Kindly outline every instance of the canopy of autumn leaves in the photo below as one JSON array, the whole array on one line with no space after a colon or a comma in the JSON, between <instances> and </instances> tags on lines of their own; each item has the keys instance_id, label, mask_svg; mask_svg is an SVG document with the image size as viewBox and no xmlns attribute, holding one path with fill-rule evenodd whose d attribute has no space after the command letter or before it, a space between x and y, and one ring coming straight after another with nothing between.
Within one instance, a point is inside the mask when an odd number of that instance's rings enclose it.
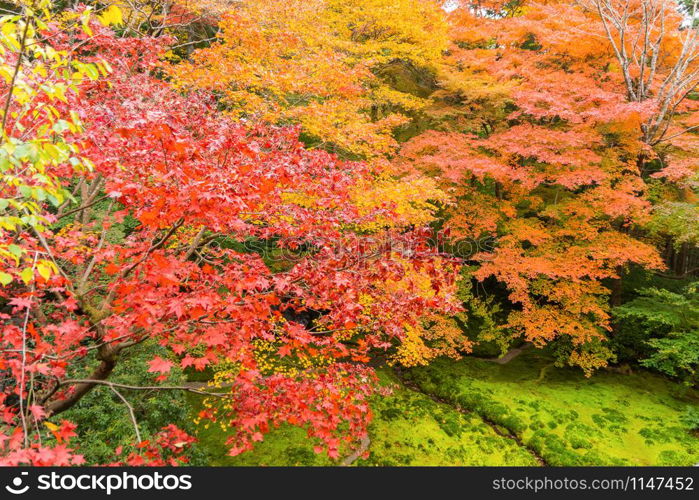
<instances>
[{"instance_id":1,"label":"canopy of autumn leaves","mask_svg":"<svg viewBox=\"0 0 699 500\"><path fill-rule=\"evenodd\" d=\"M0 460L6 464L64 465L81 463L79 452L68 448L74 427L59 417L98 385L107 385L123 350L154 340L171 354L149 362L157 390L190 390L166 383L173 365L195 370L226 365L225 390L199 418L225 423L232 455L248 450L282 422L303 427L333 458L365 436L371 416L367 400L376 388L371 359L412 367L442 355L457 357L469 352L472 342L459 327L473 307L501 307L508 312L483 338L504 343L518 338L559 347L560 362L580 367L588 374L614 357L605 342L611 328L609 311L624 271L631 266L663 271L659 247L690 242L695 210L698 102L692 97L699 79L697 31L685 26L686 11L666 0L463 2L454 9L430 0L252 0L231 4L184 2L102 3L61 12L45 0L19 4L16 15L4 17L0 50L3 143L0 152L0 315L2 319ZM171 425L154 442L137 444L125 460L134 464L182 463L190 437ZM216 39L184 55L182 25L218 29ZM448 251L459 238L477 241L477 251L466 255ZM274 250L272 258L245 245L252 240ZM672 221L678 209L689 222L679 229ZM485 300L473 291L505 289ZM88 360L82 374L72 369L78 360Z\"/></svg>"},{"instance_id":2,"label":"canopy of autumn leaves","mask_svg":"<svg viewBox=\"0 0 699 500\"><path fill-rule=\"evenodd\" d=\"M274 0L245 2L225 14L220 23L220 42L195 53L191 62L176 65L172 71L179 86L201 88L221 93L221 100L234 116L284 123L299 123L317 145L325 145L366 159L391 153L397 146L391 130L409 121L403 111L415 111L426 104L423 99L391 87L380 79L381 69L397 60L416 67L433 68L446 46L446 28L441 10L436 3L413 0L386 2L379 0L364 0L351 2L319 0Z\"/></svg>"}]
</instances>

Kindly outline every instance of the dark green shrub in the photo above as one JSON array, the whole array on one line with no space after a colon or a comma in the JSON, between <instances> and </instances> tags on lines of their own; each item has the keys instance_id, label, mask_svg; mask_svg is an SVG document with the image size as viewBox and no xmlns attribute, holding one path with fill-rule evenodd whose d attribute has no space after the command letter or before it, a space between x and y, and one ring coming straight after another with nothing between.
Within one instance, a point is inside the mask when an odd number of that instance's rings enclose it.
<instances>
[{"instance_id":1,"label":"dark green shrub","mask_svg":"<svg viewBox=\"0 0 699 500\"><path fill-rule=\"evenodd\" d=\"M682 423L686 425L692 432L699 432L699 407L693 406L695 407L688 407L684 413L681 418Z\"/></svg>"},{"instance_id":2,"label":"dark green shrub","mask_svg":"<svg viewBox=\"0 0 699 500\"><path fill-rule=\"evenodd\" d=\"M699 363L699 294L696 289L698 284L694 283L677 292L655 288L642 289L639 297L614 309L615 330L610 343L621 361L639 361L643 366L681 380L689 386L697 382L696 370Z\"/></svg>"}]
</instances>

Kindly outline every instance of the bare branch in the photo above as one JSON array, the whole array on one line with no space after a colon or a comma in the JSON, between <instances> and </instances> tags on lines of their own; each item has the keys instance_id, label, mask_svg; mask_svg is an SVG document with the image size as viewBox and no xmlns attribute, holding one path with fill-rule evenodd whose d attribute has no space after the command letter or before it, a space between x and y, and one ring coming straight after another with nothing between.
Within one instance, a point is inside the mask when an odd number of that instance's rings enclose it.
<instances>
[{"instance_id":1,"label":"bare branch","mask_svg":"<svg viewBox=\"0 0 699 500\"><path fill-rule=\"evenodd\" d=\"M142 441L138 425L132 405L128 401L115 387L113 384L107 385L121 400L127 408L133 425L136 436L137 442L141 443Z\"/></svg>"},{"instance_id":2,"label":"bare branch","mask_svg":"<svg viewBox=\"0 0 699 500\"><path fill-rule=\"evenodd\" d=\"M178 390L208 396L224 398L229 396L225 393L219 393L204 391L184 385L178 386L137 386L122 384L105 380L93 379L70 379L59 382L59 385L89 384L110 386L128 390L145 391L174 391Z\"/></svg>"}]
</instances>

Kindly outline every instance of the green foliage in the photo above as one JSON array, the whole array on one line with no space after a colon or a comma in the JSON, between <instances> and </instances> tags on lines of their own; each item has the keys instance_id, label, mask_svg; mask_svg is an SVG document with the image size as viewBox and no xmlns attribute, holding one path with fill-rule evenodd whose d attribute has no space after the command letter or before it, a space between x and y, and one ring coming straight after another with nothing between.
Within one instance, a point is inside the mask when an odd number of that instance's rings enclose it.
<instances>
[{"instance_id":1,"label":"green foliage","mask_svg":"<svg viewBox=\"0 0 699 500\"><path fill-rule=\"evenodd\" d=\"M654 369L660 372L680 379L687 385L694 385L698 379L696 371L699 364L699 331L695 330L688 332L673 332L665 338L648 340L648 344L655 350L648 358L641 361L642 366Z\"/></svg>"},{"instance_id":2,"label":"green foliage","mask_svg":"<svg viewBox=\"0 0 699 500\"><path fill-rule=\"evenodd\" d=\"M699 217L699 208L696 204L684 202L664 202L655 207L652 219L648 225L648 228L652 234L671 237L674 245L678 247L684 243L689 243L695 245L699 243L699 225L697 221Z\"/></svg>"},{"instance_id":3,"label":"green foliage","mask_svg":"<svg viewBox=\"0 0 699 500\"><path fill-rule=\"evenodd\" d=\"M47 0L39 0L35 2L22 4L22 14L4 15L0 18L0 81L4 87L0 107L0 178L3 184L0 206L0 258L22 265L21 258L26 252L24 248L6 244L4 237L10 232L27 230L42 231L48 222L41 208L47 205L57 207L72 197L55 174L55 167L68 164L76 173L92 169L92 162L81 155L74 137L82 131L82 124L76 112L60 112L62 103L66 103L69 95L76 93L80 83L85 80L94 80L109 73L109 65L99 61L86 65L64 51L55 50L51 45L36 42L54 20L50 11L52 4ZM21 277L25 283L33 279L33 268L26 267ZM2 272L0 282L4 286L13 281L10 274ZM91 9L87 7L81 15L82 24L87 23ZM44 276L54 271L48 261L39 263L45 268ZM17 58L22 64L15 64L12 58Z\"/></svg>"},{"instance_id":4,"label":"green foliage","mask_svg":"<svg viewBox=\"0 0 699 500\"><path fill-rule=\"evenodd\" d=\"M682 422L692 431L696 432L699 431L699 407L695 407L689 406L681 418Z\"/></svg>"},{"instance_id":5,"label":"green foliage","mask_svg":"<svg viewBox=\"0 0 699 500\"><path fill-rule=\"evenodd\" d=\"M458 362L439 360L426 367L413 368L408 375L419 388L444 400L470 410L517 437L522 444L543 458L549 466L593 465L690 465L699 461L699 439L687 432L689 425L684 416L688 400L694 409L699 401L699 394L690 389L685 390L682 402L675 398L677 384L653 374L641 371L627 375L601 371L587 379L571 368L556 368L550 353L532 348L505 365L467 357Z\"/></svg>"},{"instance_id":6,"label":"green foliage","mask_svg":"<svg viewBox=\"0 0 699 500\"><path fill-rule=\"evenodd\" d=\"M83 454L88 464L99 464L108 463L117 459L114 450L119 446L125 446L136 442L134 427L126 407L118 396L108 386L97 386L75 406L60 416L78 425L77 452ZM194 432L184 394L179 391L131 391L121 388L119 391L132 405L143 441L149 439L163 427L174 422L185 431ZM144 343L125 352L110 381L123 384L141 386L154 385L154 374L147 372L148 367L147 362L157 355L164 356L166 350L153 343ZM185 377L175 365L170 376L170 383L175 384L183 382ZM191 454L193 463L203 465L202 457L195 446ZM74 369L79 370L85 367L75 366Z\"/></svg>"},{"instance_id":7,"label":"green foliage","mask_svg":"<svg viewBox=\"0 0 699 500\"><path fill-rule=\"evenodd\" d=\"M658 288L649 288L640 290L640 296L614 310L617 327L616 332L612 340L613 345L622 360L639 360L642 365L670 376L678 378L690 385L696 381L696 369L699 362L699 296L696 283L686 286L680 293Z\"/></svg>"},{"instance_id":8,"label":"green foliage","mask_svg":"<svg viewBox=\"0 0 699 500\"><path fill-rule=\"evenodd\" d=\"M453 317L455 321L473 343L472 354L478 357L497 357L507 352L515 339L508 335L504 334L502 329L497 327L506 321L507 312L491 295L477 296L478 284L474 288L473 271L477 268L468 266L463 266L460 271L460 278L457 284L457 296L462 303L465 311Z\"/></svg>"}]
</instances>

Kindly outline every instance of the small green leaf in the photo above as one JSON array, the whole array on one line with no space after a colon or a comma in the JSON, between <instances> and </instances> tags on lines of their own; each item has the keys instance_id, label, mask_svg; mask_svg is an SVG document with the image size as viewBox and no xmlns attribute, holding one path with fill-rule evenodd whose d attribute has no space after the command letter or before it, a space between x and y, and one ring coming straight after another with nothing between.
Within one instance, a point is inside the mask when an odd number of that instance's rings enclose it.
<instances>
[{"instance_id":1,"label":"small green leaf","mask_svg":"<svg viewBox=\"0 0 699 500\"><path fill-rule=\"evenodd\" d=\"M12 244L8 245L7 250L13 255L18 258L22 256L22 251L21 247L15 244Z\"/></svg>"}]
</instances>

